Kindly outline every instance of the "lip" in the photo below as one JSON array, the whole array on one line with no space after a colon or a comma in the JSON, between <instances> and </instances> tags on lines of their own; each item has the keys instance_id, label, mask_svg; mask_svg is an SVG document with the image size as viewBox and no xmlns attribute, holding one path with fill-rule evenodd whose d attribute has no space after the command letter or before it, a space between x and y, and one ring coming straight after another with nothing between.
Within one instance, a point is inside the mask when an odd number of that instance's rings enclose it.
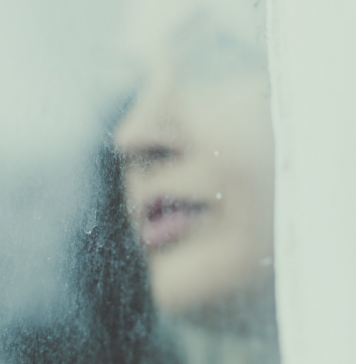
<instances>
[{"instance_id":1,"label":"lip","mask_svg":"<svg viewBox=\"0 0 356 364\"><path fill-rule=\"evenodd\" d=\"M144 206L142 213L141 240L141 244L147 247L157 247L169 243L190 230L199 217L204 213L207 207L204 203L182 199L175 199L164 197L157 197L147 202Z\"/></svg>"}]
</instances>

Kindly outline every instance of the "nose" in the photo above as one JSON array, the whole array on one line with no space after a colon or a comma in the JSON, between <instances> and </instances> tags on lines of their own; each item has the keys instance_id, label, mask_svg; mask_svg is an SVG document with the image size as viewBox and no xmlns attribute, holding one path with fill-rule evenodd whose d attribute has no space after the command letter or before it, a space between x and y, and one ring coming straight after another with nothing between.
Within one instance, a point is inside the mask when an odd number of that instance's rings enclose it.
<instances>
[{"instance_id":1,"label":"nose","mask_svg":"<svg viewBox=\"0 0 356 364\"><path fill-rule=\"evenodd\" d=\"M114 141L115 145L118 149L126 154L134 154L144 158L164 159L182 153L183 139L181 124L183 116L181 107L178 96L169 82L159 82L140 91L137 96L135 101L125 117L117 128L114 135Z\"/></svg>"}]
</instances>

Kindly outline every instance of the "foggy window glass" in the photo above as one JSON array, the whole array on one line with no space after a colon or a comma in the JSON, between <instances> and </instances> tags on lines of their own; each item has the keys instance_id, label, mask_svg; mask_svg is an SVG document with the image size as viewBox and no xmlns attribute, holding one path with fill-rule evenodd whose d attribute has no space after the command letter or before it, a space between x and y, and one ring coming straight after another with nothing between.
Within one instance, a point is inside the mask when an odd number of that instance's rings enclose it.
<instances>
[{"instance_id":1,"label":"foggy window glass","mask_svg":"<svg viewBox=\"0 0 356 364\"><path fill-rule=\"evenodd\" d=\"M44 363L246 364L279 363L274 293L273 217L274 201L274 144L270 111L270 96L265 25L265 2L253 0L147 0L88 2L43 3L32 0L27 3L19 1L20 13L12 3L6 1L3 29L4 53L0 93L5 103L0 109L3 134L1 138L1 235L0 363Z\"/></svg>"}]
</instances>

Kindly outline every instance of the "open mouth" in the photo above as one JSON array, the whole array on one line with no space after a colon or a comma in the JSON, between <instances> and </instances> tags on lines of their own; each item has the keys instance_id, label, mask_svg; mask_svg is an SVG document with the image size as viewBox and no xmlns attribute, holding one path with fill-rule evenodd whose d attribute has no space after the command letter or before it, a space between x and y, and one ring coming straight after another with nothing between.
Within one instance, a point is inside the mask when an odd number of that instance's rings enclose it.
<instances>
[{"instance_id":1,"label":"open mouth","mask_svg":"<svg viewBox=\"0 0 356 364\"><path fill-rule=\"evenodd\" d=\"M143 210L143 221L141 231L141 241L143 245L150 247L155 247L172 241L187 232L207 208L206 204L198 202L189 202L185 200L159 197L148 202Z\"/></svg>"}]
</instances>

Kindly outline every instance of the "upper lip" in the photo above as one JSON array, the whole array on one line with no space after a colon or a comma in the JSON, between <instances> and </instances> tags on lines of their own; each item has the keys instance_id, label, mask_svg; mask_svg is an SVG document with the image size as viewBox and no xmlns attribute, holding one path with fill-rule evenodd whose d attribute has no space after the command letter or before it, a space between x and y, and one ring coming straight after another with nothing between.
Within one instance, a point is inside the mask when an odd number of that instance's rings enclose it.
<instances>
[{"instance_id":1,"label":"upper lip","mask_svg":"<svg viewBox=\"0 0 356 364\"><path fill-rule=\"evenodd\" d=\"M207 208L206 204L201 202L195 201L190 201L186 199L181 199L166 197L157 197L157 198L149 200L146 204L143 212L144 218L151 222L157 221L165 216L178 211L184 211L192 214L196 213L197 214L201 212Z\"/></svg>"}]
</instances>

